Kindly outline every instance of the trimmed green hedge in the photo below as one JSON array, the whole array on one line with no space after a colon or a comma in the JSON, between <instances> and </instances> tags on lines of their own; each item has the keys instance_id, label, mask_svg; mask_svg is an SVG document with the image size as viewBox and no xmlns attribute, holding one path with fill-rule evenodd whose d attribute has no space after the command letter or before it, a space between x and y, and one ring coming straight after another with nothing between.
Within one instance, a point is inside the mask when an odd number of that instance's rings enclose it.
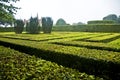
<instances>
[{"instance_id":1,"label":"trimmed green hedge","mask_svg":"<svg viewBox=\"0 0 120 80\"><path fill-rule=\"evenodd\" d=\"M88 75L85 73L81 73L76 70L68 68L66 68L62 66L58 66L56 63L52 63L48 61L42 60L44 59L36 58L35 56L31 56L24 53L21 53L17 51L13 50L12 49L0 46L0 80L65 80L63 79L72 80L81 80L79 79L86 80L100 80L103 78L96 77L92 75Z\"/></svg>"},{"instance_id":2,"label":"trimmed green hedge","mask_svg":"<svg viewBox=\"0 0 120 80\"><path fill-rule=\"evenodd\" d=\"M92 25L85 25L71 26L54 26L52 30L55 31L74 31L87 32L120 32L120 25L111 25L113 24L109 25L94 25L90 24Z\"/></svg>"},{"instance_id":3,"label":"trimmed green hedge","mask_svg":"<svg viewBox=\"0 0 120 80\"><path fill-rule=\"evenodd\" d=\"M92 20L94 21L89 21L86 23L91 24L105 24L103 25L108 24L115 24L115 22L111 20Z\"/></svg>"},{"instance_id":4,"label":"trimmed green hedge","mask_svg":"<svg viewBox=\"0 0 120 80\"><path fill-rule=\"evenodd\" d=\"M115 40L120 38L120 34L108 34L110 35L98 36L84 39L79 39L75 41L80 41L93 42L97 42L104 43L108 43Z\"/></svg>"},{"instance_id":5,"label":"trimmed green hedge","mask_svg":"<svg viewBox=\"0 0 120 80\"><path fill-rule=\"evenodd\" d=\"M14 32L14 27L0 27L0 32Z\"/></svg>"},{"instance_id":6,"label":"trimmed green hedge","mask_svg":"<svg viewBox=\"0 0 120 80\"><path fill-rule=\"evenodd\" d=\"M26 53L40 57L47 60L52 61L65 66L77 69L84 72L91 74L98 75L104 77L113 78L111 79L119 80L120 78L119 74L120 72L120 56L118 51L118 53L116 52L102 50L90 49L78 47L69 46L65 46L59 45L49 44L37 42L32 41L18 40L14 39L0 38L0 44L6 46L13 48Z\"/></svg>"},{"instance_id":7,"label":"trimmed green hedge","mask_svg":"<svg viewBox=\"0 0 120 80\"><path fill-rule=\"evenodd\" d=\"M77 41L64 41L64 40L60 42L52 42L50 43L60 45L69 46L82 47L84 47L90 49L104 50L116 52L120 52L120 46L118 49L114 44L114 46L110 44L106 44L102 43L92 42L93 43L89 42Z\"/></svg>"},{"instance_id":8,"label":"trimmed green hedge","mask_svg":"<svg viewBox=\"0 0 120 80\"><path fill-rule=\"evenodd\" d=\"M80 25L72 26L74 25L60 26L53 26L52 31L66 31L71 32L69 31L76 32L120 32L120 25L114 24L109 25L111 24L107 25L109 24L104 25L100 24L101 25L95 25L89 24L91 25ZM11 32L15 30L11 27L7 28L4 28L0 27L0 32L8 32L12 31Z\"/></svg>"}]
</instances>

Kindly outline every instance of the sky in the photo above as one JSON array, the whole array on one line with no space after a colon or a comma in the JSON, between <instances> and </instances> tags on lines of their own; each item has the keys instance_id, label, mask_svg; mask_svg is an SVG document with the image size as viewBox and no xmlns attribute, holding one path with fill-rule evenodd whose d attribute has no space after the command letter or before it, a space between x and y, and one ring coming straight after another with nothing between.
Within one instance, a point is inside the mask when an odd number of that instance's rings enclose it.
<instances>
[{"instance_id":1,"label":"sky","mask_svg":"<svg viewBox=\"0 0 120 80\"><path fill-rule=\"evenodd\" d=\"M20 19L28 19L32 16L35 17L38 13L39 18L44 17L52 17L52 18L55 24L56 22L59 18L63 18L66 22L70 24L80 22L87 23L87 21L92 20L102 20L102 18L110 14L116 14L118 17L120 14L120 0L20 0L19 2L15 3L15 6L20 7L21 7L21 9L17 11L16 16L15 14L15 18Z\"/></svg>"}]
</instances>

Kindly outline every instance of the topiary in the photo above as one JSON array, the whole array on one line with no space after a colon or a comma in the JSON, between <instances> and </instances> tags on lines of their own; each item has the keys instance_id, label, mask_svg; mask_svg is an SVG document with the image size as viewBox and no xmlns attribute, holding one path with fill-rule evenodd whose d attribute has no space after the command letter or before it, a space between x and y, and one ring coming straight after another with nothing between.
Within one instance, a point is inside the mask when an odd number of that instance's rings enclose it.
<instances>
[{"instance_id":1,"label":"topiary","mask_svg":"<svg viewBox=\"0 0 120 80\"><path fill-rule=\"evenodd\" d=\"M24 21L20 19L16 19L18 20L15 20L14 25L14 30L16 34L21 34L23 32L24 28Z\"/></svg>"},{"instance_id":2,"label":"topiary","mask_svg":"<svg viewBox=\"0 0 120 80\"><path fill-rule=\"evenodd\" d=\"M53 21L51 17L43 17L42 20L42 28L44 33L51 33L53 24Z\"/></svg>"},{"instance_id":3,"label":"topiary","mask_svg":"<svg viewBox=\"0 0 120 80\"><path fill-rule=\"evenodd\" d=\"M31 17L29 21L30 22L27 22L26 26L26 30L27 32L32 34L36 34L40 32L40 27L38 17L33 18Z\"/></svg>"}]
</instances>

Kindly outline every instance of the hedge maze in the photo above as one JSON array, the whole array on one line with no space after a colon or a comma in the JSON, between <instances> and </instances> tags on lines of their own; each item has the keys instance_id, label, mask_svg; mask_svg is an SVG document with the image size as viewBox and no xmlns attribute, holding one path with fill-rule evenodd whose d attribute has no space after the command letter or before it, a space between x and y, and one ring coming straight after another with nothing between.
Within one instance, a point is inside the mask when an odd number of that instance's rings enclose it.
<instances>
[{"instance_id":1,"label":"hedge maze","mask_svg":"<svg viewBox=\"0 0 120 80\"><path fill-rule=\"evenodd\" d=\"M0 76L0 79L30 79L40 79L38 80L46 79L55 80L53 79L68 80L115 80L119 80L120 78L120 34L118 33L105 33L75 32L54 32L50 34L36 34L38 35L32 34L16 34L10 33L0 34L0 55L3 57L0 57L0 62L1 60L0 67L3 73L0 73L0 75L4 75L5 76ZM7 72L3 71L8 69L8 72L11 66L12 68L10 72L12 73ZM27 68L28 66L30 69L29 71ZM13 70L17 70L18 68L18 72ZM25 64L24 60L25 61L27 62ZM20 73L20 69L22 70ZM5 67L2 66L7 66ZM11 77L9 76L12 75Z\"/></svg>"}]
</instances>

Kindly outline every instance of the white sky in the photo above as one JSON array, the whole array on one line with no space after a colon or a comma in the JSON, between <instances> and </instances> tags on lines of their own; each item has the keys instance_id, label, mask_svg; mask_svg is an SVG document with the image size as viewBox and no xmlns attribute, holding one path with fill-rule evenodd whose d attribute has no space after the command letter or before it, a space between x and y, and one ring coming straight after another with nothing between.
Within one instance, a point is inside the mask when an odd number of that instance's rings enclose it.
<instances>
[{"instance_id":1,"label":"white sky","mask_svg":"<svg viewBox=\"0 0 120 80\"><path fill-rule=\"evenodd\" d=\"M24 19L29 19L32 15L33 17L37 15L38 12L39 18L48 16L52 17L52 18L54 21L55 24L56 22L59 18L63 18L66 22L71 24L74 23L81 22L85 23L90 20L100 20L104 17L110 14L116 14L118 17L120 14L120 0L20 0L20 2L17 2L16 6L23 8L19 10L18 10L17 14L14 16L19 19L19 18Z\"/></svg>"}]
</instances>

